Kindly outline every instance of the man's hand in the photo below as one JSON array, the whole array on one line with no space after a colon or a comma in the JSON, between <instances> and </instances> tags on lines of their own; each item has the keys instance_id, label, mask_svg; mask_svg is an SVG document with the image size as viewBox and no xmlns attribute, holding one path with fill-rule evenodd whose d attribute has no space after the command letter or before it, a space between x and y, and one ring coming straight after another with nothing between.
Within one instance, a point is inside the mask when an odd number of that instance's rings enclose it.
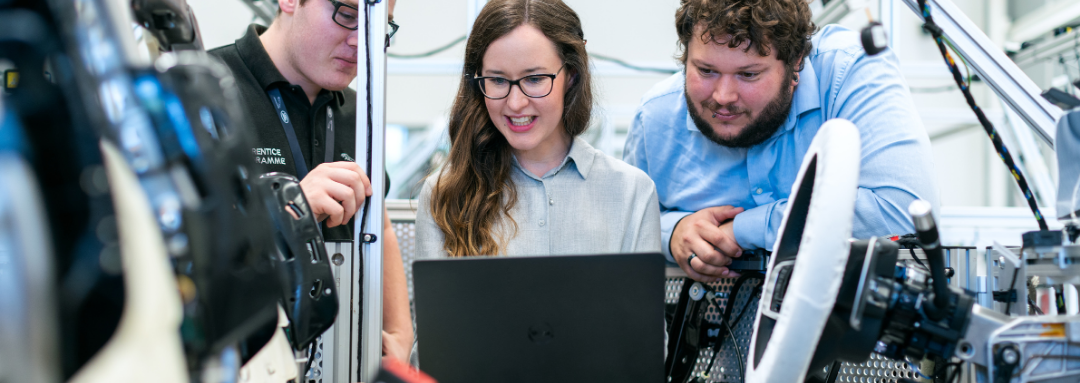
<instances>
[{"instance_id":1,"label":"man's hand","mask_svg":"<svg viewBox=\"0 0 1080 383\"><path fill-rule=\"evenodd\" d=\"M346 223L354 216L366 197L372 194L370 182L363 170L355 162L339 161L340 162L324 163L319 165L310 172L299 182L317 222L326 219L327 227L334 227Z\"/></svg>"},{"instance_id":2,"label":"man's hand","mask_svg":"<svg viewBox=\"0 0 1080 383\"><path fill-rule=\"evenodd\" d=\"M405 344L401 337L395 335L382 330L382 346L383 362L387 359L395 359L409 364L412 344Z\"/></svg>"},{"instance_id":3,"label":"man's hand","mask_svg":"<svg viewBox=\"0 0 1080 383\"><path fill-rule=\"evenodd\" d=\"M705 208L683 218L674 228L670 242L672 255L679 265L692 279L703 282L712 282L722 278L731 278L739 275L725 267L731 263L731 258L741 256L742 250L734 238L731 220L744 209L730 206ZM688 261L692 253L697 255L693 260Z\"/></svg>"}]
</instances>

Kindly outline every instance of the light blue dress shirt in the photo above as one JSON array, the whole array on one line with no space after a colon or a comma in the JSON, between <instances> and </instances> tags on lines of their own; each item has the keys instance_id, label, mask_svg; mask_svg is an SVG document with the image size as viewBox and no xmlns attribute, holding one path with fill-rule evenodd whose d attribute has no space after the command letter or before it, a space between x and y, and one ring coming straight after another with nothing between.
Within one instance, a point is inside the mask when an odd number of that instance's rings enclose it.
<instances>
[{"instance_id":1,"label":"light blue dress shirt","mask_svg":"<svg viewBox=\"0 0 1080 383\"><path fill-rule=\"evenodd\" d=\"M781 128L769 139L751 148L729 148L714 143L702 135L689 116L684 96L685 73L681 72L659 83L644 96L631 126L625 146L624 160L646 172L655 181L660 201L662 250L671 261L670 238L675 225L686 215L707 207L729 205L745 208L744 212L735 217L733 227L735 238L741 247L772 250L792 186L804 156L821 125L831 118L851 120L860 130L861 144L862 159L853 230L854 238L914 232L914 228L907 213L907 206L916 199L926 199L937 208L938 194L934 181L932 154L929 140L901 74L897 58L891 49L873 57L867 56L860 45L857 32L829 24L812 37L813 46L794 92L791 112Z\"/></svg>"}]
</instances>

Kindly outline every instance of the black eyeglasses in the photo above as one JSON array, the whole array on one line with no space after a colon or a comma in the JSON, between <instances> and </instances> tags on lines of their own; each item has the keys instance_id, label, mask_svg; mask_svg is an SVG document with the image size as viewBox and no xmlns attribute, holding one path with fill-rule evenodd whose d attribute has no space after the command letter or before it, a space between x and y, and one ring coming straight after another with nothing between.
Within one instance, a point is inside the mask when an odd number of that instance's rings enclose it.
<instances>
[{"instance_id":1,"label":"black eyeglasses","mask_svg":"<svg viewBox=\"0 0 1080 383\"><path fill-rule=\"evenodd\" d=\"M553 88L554 81L565 66L564 63L557 72L553 74L535 74L526 76L516 80L511 80L501 77L493 76L477 77L473 79L478 85L483 95L489 99L498 100L508 97L512 86L517 85L524 95L531 98L543 98L550 94Z\"/></svg>"},{"instance_id":2,"label":"black eyeglasses","mask_svg":"<svg viewBox=\"0 0 1080 383\"><path fill-rule=\"evenodd\" d=\"M391 38L395 35L399 28L399 25L397 24L392 20L391 19L388 23L388 24L390 28L390 32L387 34L385 42L385 48L388 48L390 46Z\"/></svg>"},{"instance_id":3,"label":"black eyeglasses","mask_svg":"<svg viewBox=\"0 0 1080 383\"><path fill-rule=\"evenodd\" d=\"M332 18L338 25L350 30L357 30L359 25L359 13L358 8L335 0L329 0L335 8ZM400 27L392 19L388 23L390 30L387 36L387 45L389 45L389 39L393 37Z\"/></svg>"},{"instance_id":4,"label":"black eyeglasses","mask_svg":"<svg viewBox=\"0 0 1080 383\"><path fill-rule=\"evenodd\" d=\"M358 8L335 0L328 0L336 7L332 17L335 22L342 27L351 30L357 30L359 23L359 13Z\"/></svg>"}]
</instances>

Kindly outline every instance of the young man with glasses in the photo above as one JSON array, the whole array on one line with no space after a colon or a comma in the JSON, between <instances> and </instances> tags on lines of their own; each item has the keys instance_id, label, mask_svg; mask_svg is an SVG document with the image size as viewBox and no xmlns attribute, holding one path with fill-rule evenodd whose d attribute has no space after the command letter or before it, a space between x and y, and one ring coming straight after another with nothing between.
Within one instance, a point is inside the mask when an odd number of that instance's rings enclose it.
<instances>
[{"instance_id":1,"label":"young man with glasses","mask_svg":"<svg viewBox=\"0 0 1080 383\"><path fill-rule=\"evenodd\" d=\"M254 24L249 27L246 34L234 43L209 51L225 62L233 72L245 109L254 129L252 154L265 172L281 172L296 175L316 218L326 224L323 233L327 242L352 240L351 222L372 190L365 172L354 162L355 150L356 93L347 87L357 75L358 46L363 13L356 0L278 0L280 12L269 28ZM392 226L384 214L384 343L384 353L389 357L407 361L413 344L412 324L400 251ZM392 21L395 0L388 0L389 13ZM397 26L391 21L391 30L396 32Z\"/></svg>"}]
</instances>

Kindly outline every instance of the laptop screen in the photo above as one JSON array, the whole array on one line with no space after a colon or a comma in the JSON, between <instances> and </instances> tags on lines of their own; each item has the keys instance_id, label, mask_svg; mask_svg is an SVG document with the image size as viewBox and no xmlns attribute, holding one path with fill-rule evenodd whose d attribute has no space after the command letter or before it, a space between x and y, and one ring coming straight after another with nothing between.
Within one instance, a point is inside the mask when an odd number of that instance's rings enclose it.
<instances>
[{"instance_id":1,"label":"laptop screen","mask_svg":"<svg viewBox=\"0 0 1080 383\"><path fill-rule=\"evenodd\" d=\"M418 348L421 369L442 383L617 381L661 382L663 378L664 352L664 258L658 253L567 256L522 257L490 257L416 261L413 266Z\"/></svg>"}]
</instances>

